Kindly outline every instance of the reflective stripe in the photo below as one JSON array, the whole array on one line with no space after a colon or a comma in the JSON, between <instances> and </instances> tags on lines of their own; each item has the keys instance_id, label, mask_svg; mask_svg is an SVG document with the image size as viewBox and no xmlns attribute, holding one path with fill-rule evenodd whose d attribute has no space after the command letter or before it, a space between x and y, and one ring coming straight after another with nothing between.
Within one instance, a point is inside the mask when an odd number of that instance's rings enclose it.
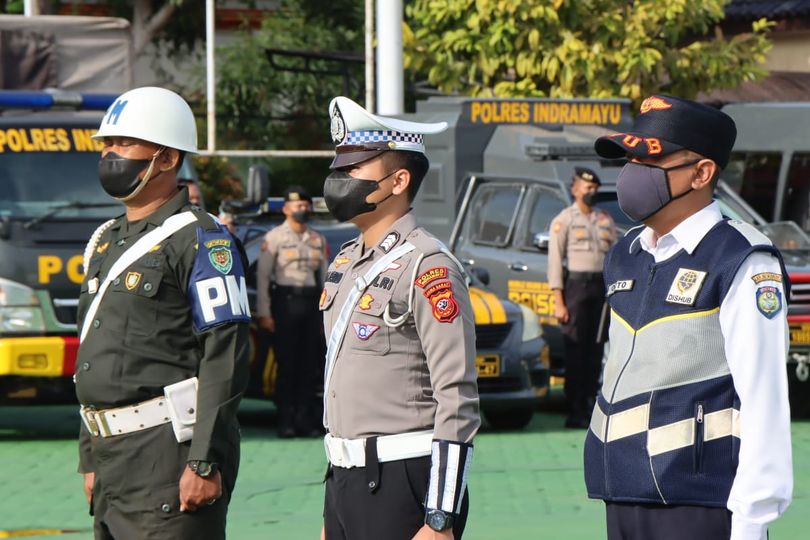
<instances>
[{"instance_id":1,"label":"reflective stripe","mask_svg":"<svg viewBox=\"0 0 810 540\"><path fill-rule=\"evenodd\" d=\"M695 421L692 417L684 420L649 430L647 444L648 455L654 456L694 444L695 434Z\"/></svg>"},{"instance_id":2,"label":"reflective stripe","mask_svg":"<svg viewBox=\"0 0 810 540\"><path fill-rule=\"evenodd\" d=\"M602 411L598 404L597 404L594 409L591 420L590 429L600 441L604 442L604 437L607 425L607 416Z\"/></svg>"},{"instance_id":3,"label":"reflective stripe","mask_svg":"<svg viewBox=\"0 0 810 540\"><path fill-rule=\"evenodd\" d=\"M725 409L704 415L704 441L708 441L728 436L740 437L740 430L739 411L732 408Z\"/></svg>"},{"instance_id":4,"label":"reflective stripe","mask_svg":"<svg viewBox=\"0 0 810 540\"><path fill-rule=\"evenodd\" d=\"M648 426L649 412L649 405L645 404L610 416L607 423L607 435L606 442L611 442L615 440L630 436L646 431Z\"/></svg>"}]
</instances>

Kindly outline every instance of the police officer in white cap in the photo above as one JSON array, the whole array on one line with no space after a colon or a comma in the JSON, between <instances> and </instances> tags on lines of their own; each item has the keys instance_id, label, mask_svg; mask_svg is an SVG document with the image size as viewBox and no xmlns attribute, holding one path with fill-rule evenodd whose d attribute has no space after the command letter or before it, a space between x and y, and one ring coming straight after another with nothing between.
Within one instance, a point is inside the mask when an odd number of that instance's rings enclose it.
<instances>
[{"instance_id":1,"label":"police officer in white cap","mask_svg":"<svg viewBox=\"0 0 810 540\"><path fill-rule=\"evenodd\" d=\"M249 326L244 253L235 238L209 215L190 204L187 189L177 187L176 174L185 152L196 152L196 127L191 109L179 95L163 88L145 87L123 93L107 111L95 136L104 142L98 169L102 189L126 205L126 214L101 226L94 234L85 252L86 277L82 285L77 319L82 335L76 365L76 394L81 405L80 466L97 539L224 539L227 507L235 483L239 459L239 435L236 413L247 379Z\"/></svg>"},{"instance_id":2,"label":"police officer in white cap","mask_svg":"<svg viewBox=\"0 0 810 540\"><path fill-rule=\"evenodd\" d=\"M463 269L441 243L418 225L409 208L430 165L424 153L423 135L444 131L446 124L421 124L372 115L346 97L335 98L329 107L337 154L323 190L327 206L339 220L353 222L362 232L358 238L344 245L330 266L320 302L328 344L325 390L326 449L330 467L327 477L324 515L325 535L328 540L394 540L462 538L467 512L466 478L473 454L472 440L480 424L476 376L474 320Z\"/></svg>"}]
</instances>

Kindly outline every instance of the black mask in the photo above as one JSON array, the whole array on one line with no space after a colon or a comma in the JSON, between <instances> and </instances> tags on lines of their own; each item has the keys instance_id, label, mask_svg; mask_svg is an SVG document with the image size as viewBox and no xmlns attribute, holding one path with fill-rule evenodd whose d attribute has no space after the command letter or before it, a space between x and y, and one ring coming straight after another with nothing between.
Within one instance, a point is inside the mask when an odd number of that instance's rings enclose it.
<instances>
[{"instance_id":1,"label":"black mask","mask_svg":"<svg viewBox=\"0 0 810 540\"><path fill-rule=\"evenodd\" d=\"M669 179L668 172L694 165L701 160L696 160L665 168L644 163L628 162L618 175L616 188L619 206L626 215L633 220L641 222L649 218L670 203L694 191L691 187L686 191L676 195L672 195Z\"/></svg>"},{"instance_id":2,"label":"black mask","mask_svg":"<svg viewBox=\"0 0 810 540\"><path fill-rule=\"evenodd\" d=\"M582 202L586 205L590 207L593 207L596 201L596 192L587 192L589 193L585 193L582 197Z\"/></svg>"},{"instance_id":3,"label":"black mask","mask_svg":"<svg viewBox=\"0 0 810 540\"><path fill-rule=\"evenodd\" d=\"M134 159L124 158L111 151L100 159L98 166L99 177L102 188L111 196L120 200L127 200L141 190L151 175L151 164L157 155L150 159ZM139 178L140 173L146 166L150 167L143 179Z\"/></svg>"},{"instance_id":4,"label":"black mask","mask_svg":"<svg viewBox=\"0 0 810 540\"><path fill-rule=\"evenodd\" d=\"M311 212L308 210L299 210L291 214L292 219L299 223L306 223L310 220Z\"/></svg>"},{"instance_id":5,"label":"black mask","mask_svg":"<svg viewBox=\"0 0 810 540\"><path fill-rule=\"evenodd\" d=\"M371 180L356 178L343 171L334 171L326 177L324 188L324 197L326 205L335 218L342 222L348 221L361 214L374 211L379 205L393 195L393 192L378 203L370 203L366 201L367 197L379 188L379 184L397 171L393 171L379 180Z\"/></svg>"}]
</instances>

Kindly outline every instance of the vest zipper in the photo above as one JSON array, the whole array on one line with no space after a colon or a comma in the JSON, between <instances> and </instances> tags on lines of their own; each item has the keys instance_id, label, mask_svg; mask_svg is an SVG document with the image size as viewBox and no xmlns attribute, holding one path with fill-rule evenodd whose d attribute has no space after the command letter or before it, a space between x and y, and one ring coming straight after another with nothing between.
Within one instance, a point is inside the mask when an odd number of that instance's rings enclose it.
<instances>
[{"instance_id":1,"label":"vest zipper","mask_svg":"<svg viewBox=\"0 0 810 540\"><path fill-rule=\"evenodd\" d=\"M694 473L702 473L702 462L704 438L704 409L703 402L697 402L695 409L695 432L694 455Z\"/></svg>"}]
</instances>

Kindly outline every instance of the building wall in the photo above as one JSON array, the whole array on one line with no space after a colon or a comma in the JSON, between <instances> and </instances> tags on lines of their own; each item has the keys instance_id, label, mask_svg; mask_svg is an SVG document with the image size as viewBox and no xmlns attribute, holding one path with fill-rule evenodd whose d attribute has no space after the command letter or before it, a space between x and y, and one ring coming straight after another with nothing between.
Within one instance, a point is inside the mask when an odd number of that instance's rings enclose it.
<instances>
[{"instance_id":1,"label":"building wall","mask_svg":"<svg viewBox=\"0 0 810 540\"><path fill-rule=\"evenodd\" d=\"M810 72L810 30L806 31L774 32L771 36L774 46L769 53L767 59L765 66L772 71L781 71Z\"/></svg>"}]
</instances>

